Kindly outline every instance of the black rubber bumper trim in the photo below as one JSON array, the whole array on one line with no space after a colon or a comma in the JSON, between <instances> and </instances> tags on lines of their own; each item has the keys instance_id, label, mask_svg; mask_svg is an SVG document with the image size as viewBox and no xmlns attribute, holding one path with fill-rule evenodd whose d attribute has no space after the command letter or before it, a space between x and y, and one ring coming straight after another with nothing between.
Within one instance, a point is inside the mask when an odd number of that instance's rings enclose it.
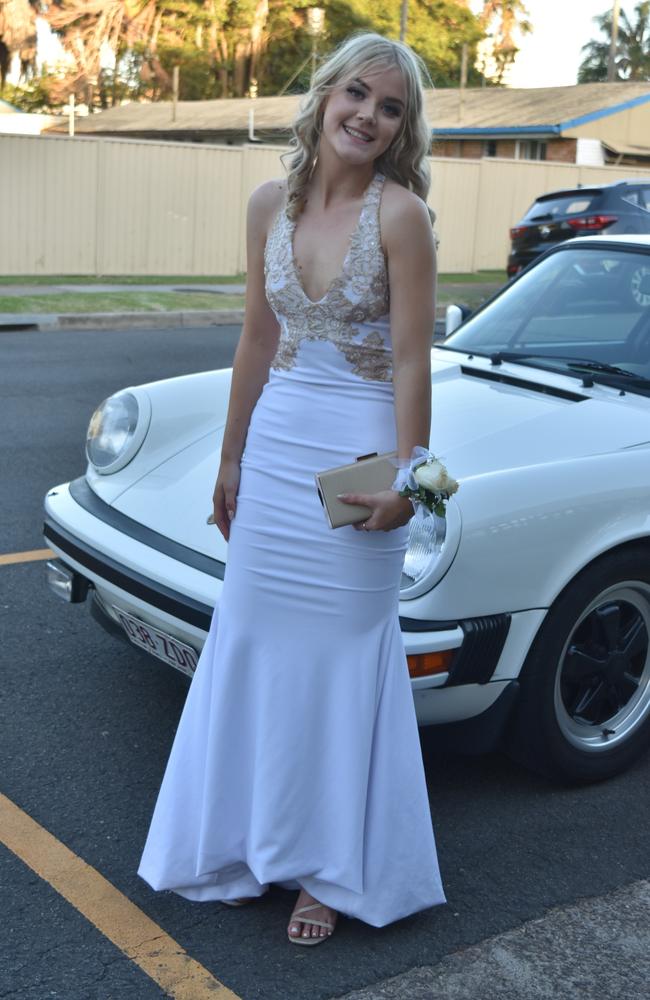
<instances>
[{"instance_id":1,"label":"black rubber bumper trim","mask_svg":"<svg viewBox=\"0 0 650 1000\"><path fill-rule=\"evenodd\" d=\"M400 616L401 631L411 633L435 631L442 631L455 630L458 626L460 622L453 620L439 620L433 621L409 618Z\"/></svg>"},{"instance_id":2,"label":"black rubber bumper trim","mask_svg":"<svg viewBox=\"0 0 650 1000\"><path fill-rule=\"evenodd\" d=\"M211 576L223 580L225 571L225 564L221 561L194 550L189 547L177 542L158 532L143 525L139 522L112 507L96 495L82 476L69 483L69 491L75 502L95 517L120 532L176 560Z\"/></svg>"},{"instance_id":3,"label":"black rubber bumper trim","mask_svg":"<svg viewBox=\"0 0 650 1000\"><path fill-rule=\"evenodd\" d=\"M512 617L508 614L493 615L461 620L459 624L463 631L464 638L452 661L446 687L474 683L485 684L491 680L502 652L510 627Z\"/></svg>"},{"instance_id":4,"label":"black rubber bumper trim","mask_svg":"<svg viewBox=\"0 0 650 1000\"><path fill-rule=\"evenodd\" d=\"M213 608L152 581L141 574L126 569L114 560L76 538L55 522L46 516L43 527L44 537L77 562L103 579L148 604L198 628L208 632L213 612Z\"/></svg>"},{"instance_id":5,"label":"black rubber bumper trim","mask_svg":"<svg viewBox=\"0 0 650 1000\"><path fill-rule=\"evenodd\" d=\"M213 612L213 607L196 601L125 567L105 554L81 541L47 515L43 527L43 535L63 552L90 571L144 602L208 633ZM400 617L400 629L406 633L451 631L460 626L464 634L463 644L455 651L446 686L488 682L494 673L510 626L510 615L503 614L455 621L441 620L433 621ZM224 577L226 565L169 539L112 508L93 493L83 476L69 483L70 492L77 503L98 519L155 550L219 579Z\"/></svg>"}]
</instances>

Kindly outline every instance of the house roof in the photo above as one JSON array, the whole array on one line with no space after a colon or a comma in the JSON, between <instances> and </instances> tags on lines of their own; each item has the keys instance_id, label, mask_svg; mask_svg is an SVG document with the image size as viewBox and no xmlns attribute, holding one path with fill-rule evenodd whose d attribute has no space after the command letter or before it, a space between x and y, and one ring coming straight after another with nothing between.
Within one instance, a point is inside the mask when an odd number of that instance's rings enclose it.
<instances>
[{"instance_id":1,"label":"house roof","mask_svg":"<svg viewBox=\"0 0 650 1000\"><path fill-rule=\"evenodd\" d=\"M435 134L469 135L510 134L558 134L567 129L600 118L609 116L639 104L650 102L650 83L618 83L583 84L566 87L516 89L502 88L467 89L461 104L459 89L434 91L428 110Z\"/></svg>"},{"instance_id":2,"label":"house roof","mask_svg":"<svg viewBox=\"0 0 650 1000\"><path fill-rule=\"evenodd\" d=\"M427 90L425 94L426 114L436 136L559 134L565 129L650 101L650 83L586 83L567 87L514 89L506 88L467 88L462 97L458 89ZM255 108L255 134L286 132L298 109L299 94L280 97L244 98L204 101L178 102L174 121L171 101L148 104L132 103L90 115L76 122L76 132L85 134L138 135L165 135L237 133L247 133L250 108Z\"/></svg>"}]
</instances>

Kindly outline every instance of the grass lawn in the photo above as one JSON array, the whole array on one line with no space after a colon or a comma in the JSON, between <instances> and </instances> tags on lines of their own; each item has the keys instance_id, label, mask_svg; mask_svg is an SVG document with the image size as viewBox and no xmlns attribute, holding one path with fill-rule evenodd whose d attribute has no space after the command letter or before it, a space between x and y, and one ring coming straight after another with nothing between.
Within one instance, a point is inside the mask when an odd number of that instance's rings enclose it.
<instances>
[{"instance_id":1,"label":"grass lawn","mask_svg":"<svg viewBox=\"0 0 650 1000\"><path fill-rule=\"evenodd\" d=\"M157 312L193 310L218 310L243 308L244 297L240 295L201 293L139 292L131 292L42 294L37 296L0 296L0 313L24 314L29 313L51 313L55 314L76 313L126 312Z\"/></svg>"},{"instance_id":2,"label":"grass lawn","mask_svg":"<svg viewBox=\"0 0 650 1000\"><path fill-rule=\"evenodd\" d=\"M0 285L55 285L122 284L168 284L172 285L179 284L240 284L245 283L245 274L231 276L210 275L204 276L137 276L131 275L121 276L31 275L6 275L0 276Z\"/></svg>"},{"instance_id":3,"label":"grass lawn","mask_svg":"<svg viewBox=\"0 0 650 1000\"><path fill-rule=\"evenodd\" d=\"M141 284L244 284L246 280L245 273L233 276L217 276L213 275L197 276L144 276L140 275L112 276L88 276L58 275L54 276L28 275L0 276L0 285L47 285L130 284L136 285ZM507 278L505 271L481 271L469 274L457 273L441 273L438 278L439 284L464 284L487 283L503 284Z\"/></svg>"},{"instance_id":4,"label":"grass lawn","mask_svg":"<svg viewBox=\"0 0 650 1000\"><path fill-rule=\"evenodd\" d=\"M139 291L138 284L209 283L245 283L245 274L233 277L209 277L175 278L166 276L101 278L60 276L54 277L0 277L0 313L22 314L31 313L47 313L160 312L172 311L242 309L245 296L205 292ZM438 306L443 308L452 303L464 304L474 309L505 282L507 276L501 271L483 271L472 275L452 274L440 274L438 285ZM43 293L36 295L2 295L2 284L57 285L78 283L79 291ZM84 292L84 285L99 281L119 284L127 282L133 286L133 291L97 292Z\"/></svg>"},{"instance_id":5,"label":"grass lawn","mask_svg":"<svg viewBox=\"0 0 650 1000\"><path fill-rule=\"evenodd\" d=\"M504 284L507 280L507 273L503 270L487 270L471 273L440 273L438 277L439 284L475 284L479 283L490 284L497 286Z\"/></svg>"}]
</instances>

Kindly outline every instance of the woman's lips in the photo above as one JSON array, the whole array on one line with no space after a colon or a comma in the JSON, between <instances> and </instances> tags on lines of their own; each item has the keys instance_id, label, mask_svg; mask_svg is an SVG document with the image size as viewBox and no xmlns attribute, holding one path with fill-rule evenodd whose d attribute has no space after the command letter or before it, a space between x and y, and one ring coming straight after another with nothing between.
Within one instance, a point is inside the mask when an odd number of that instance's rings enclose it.
<instances>
[{"instance_id":1,"label":"woman's lips","mask_svg":"<svg viewBox=\"0 0 650 1000\"><path fill-rule=\"evenodd\" d=\"M373 141L373 137L369 136L365 133L352 127L343 124L343 128L346 133L347 134L358 142L368 143Z\"/></svg>"}]
</instances>

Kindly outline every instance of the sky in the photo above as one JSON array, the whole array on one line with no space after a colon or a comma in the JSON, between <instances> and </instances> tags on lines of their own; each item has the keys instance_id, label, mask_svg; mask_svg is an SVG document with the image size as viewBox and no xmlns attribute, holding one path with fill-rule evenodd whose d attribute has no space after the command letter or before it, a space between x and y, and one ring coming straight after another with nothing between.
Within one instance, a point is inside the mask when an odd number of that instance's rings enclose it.
<instances>
[{"instance_id":1,"label":"sky","mask_svg":"<svg viewBox=\"0 0 650 1000\"><path fill-rule=\"evenodd\" d=\"M612 0L524 0L533 29L531 34L523 36L520 42L520 49L508 80L509 87L544 87L572 85L576 83L578 66L582 60L581 47L592 39L602 37L592 18L612 8ZM628 2L622 0L621 9L630 17L634 14L635 0Z\"/></svg>"},{"instance_id":2,"label":"sky","mask_svg":"<svg viewBox=\"0 0 650 1000\"><path fill-rule=\"evenodd\" d=\"M524 0L534 30L520 39L520 49L508 78L508 85L512 87L544 87L574 85L577 81L577 70L582 58L581 47L593 38L601 37L592 18L612 8L612 0ZM44 22L40 22L39 61L56 59L57 43L52 40ZM621 8L631 17L637 0L622 0ZM471 0L471 6L476 10L482 9L482 0Z\"/></svg>"}]
</instances>

